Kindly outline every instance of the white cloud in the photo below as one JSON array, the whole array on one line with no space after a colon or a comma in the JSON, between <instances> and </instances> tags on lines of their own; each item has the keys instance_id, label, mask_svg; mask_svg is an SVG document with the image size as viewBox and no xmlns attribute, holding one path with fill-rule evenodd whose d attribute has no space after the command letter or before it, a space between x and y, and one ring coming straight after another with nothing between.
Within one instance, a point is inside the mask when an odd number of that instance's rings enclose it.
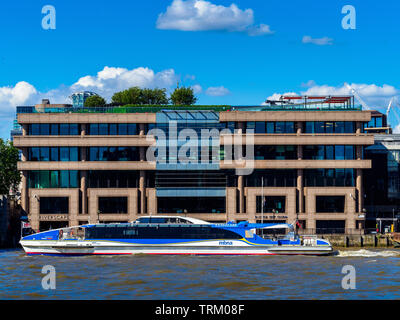
<instances>
[{"instance_id":1,"label":"white cloud","mask_svg":"<svg viewBox=\"0 0 400 320\"><path fill-rule=\"evenodd\" d=\"M22 81L13 86L0 87L0 115L8 114L13 111L16 105L20 105L25 104L34 100L37 94L37 90L30 84L24 81Z\"/></svg>"},{"instance_id":2,"label":"white cloud","mask_svg":"<svg viewBox=\"0 0 400 320\"><path fill-rule=\"evenodd\" d=\"M198 84L194 84L196 85L192 85L191 87L193 90L194 94L198 94L202 92L202 87Z\"/></svg>"},{"instance_id":3,"label":"white cloud","mask_svg":"<svg viewBox=\"0 0 400 320\"><path fill-rule=\"evenodd\" d=\"M258 36L273 33L267 24L254 25L254 15L252 9L240 10L236 4L232 4L228 7L220 5L216 5L208 1L202 0L173 0L170 6L168 6L166 12L159 14L156 24L157 29L188 31L198 31L219 30L233 32L245 32L252 36Z\"/></svg>"},{"instance_id":4,"label":"white cloud","mask_svg":"<svg viewBox=\"0 0 400 320\"><path fill-rule=\"evenodd\" d=\"M310 36L304 36L302 40L303 43L309 43L317 45L332 45L333 43L333 39L328 37L318 38L313 38Z\"/></svg>"},{"instance_id":5,"label":"white cloud","mask_svg":"<svg viewBox=\"0 0 400 320\"><path fill-rule=\"evenodd\" d=\"M231 93L230 92L227 88L226 88L222 86L218 86L220 87L209 87L206 91L205 93L210 96L225 96Z\"/></svg>"}]
</instances>

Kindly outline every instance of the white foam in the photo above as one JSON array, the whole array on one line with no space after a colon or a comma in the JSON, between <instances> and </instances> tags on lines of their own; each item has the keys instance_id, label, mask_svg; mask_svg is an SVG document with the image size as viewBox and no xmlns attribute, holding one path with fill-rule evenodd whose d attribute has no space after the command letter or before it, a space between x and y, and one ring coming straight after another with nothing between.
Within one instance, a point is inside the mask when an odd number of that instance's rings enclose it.
<instances>
[{"instance_id":1,"label":"white foam","mask_svg":"<svg viewBox=\"0 0 400 320\"><path fill-rule=\"evenodd\" d=\"M361 250L354 250L356 251L348 250L343 251L339 250L337 257L387 257L400 256L400 251L390 250L383 250L375 251L363 249L359 249Z\"/></svg>"}]
</instances>

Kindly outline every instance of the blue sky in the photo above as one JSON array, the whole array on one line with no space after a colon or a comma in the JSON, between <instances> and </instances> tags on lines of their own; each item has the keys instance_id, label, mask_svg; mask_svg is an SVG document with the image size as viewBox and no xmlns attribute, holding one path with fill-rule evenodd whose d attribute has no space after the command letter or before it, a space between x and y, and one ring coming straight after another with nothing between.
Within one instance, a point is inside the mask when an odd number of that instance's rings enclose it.
<instances>
[{"instance_id":1,"label":"blue sky","mask_svg":"<svg viewBox=\"0 0 400 320\"><path fill-rule=\"evenodd\" d=\"M346 94L345 82L349 82L372 108L384 110L392 97L400 94L399 73L400 58L399 26L400 2L393 0L370 1L366 0L335 1L303 0L273 0L266 1L244 0L168 0L136 1L116 0L110 1L68 0L13 0L0 3L0 137L8 138L16 105L32 105L49 96L53 103L67 102L67 96L75 90L90 89L109 99L113 92L135 85L173 89L177 83L195 87L200 104L260 105L267 97L292 92L299 94ZM351 4L356 10L356 30L342 29L342 6ZM42 29L42 8L51 4L56 10L56 30ZM196 8L202 8L206 14L200 14ZM303 41L303 37L309 37L310 41Z\"/></svg>"}]
</instances>

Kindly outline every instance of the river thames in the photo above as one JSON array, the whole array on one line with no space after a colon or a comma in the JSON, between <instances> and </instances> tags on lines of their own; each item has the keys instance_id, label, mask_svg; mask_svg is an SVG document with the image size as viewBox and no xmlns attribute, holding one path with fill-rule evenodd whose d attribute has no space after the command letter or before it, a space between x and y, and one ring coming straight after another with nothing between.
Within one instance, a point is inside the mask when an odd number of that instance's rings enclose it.
<instances>
[{"instance_id":1,"label":"river thames","mask_svg":"<svg viewBox=\"0 0 400 320\"><path fill-rule=\"evenodd\" d=\"M0 250L0 299L161 299L295 299L400 299L400 249L352 249L340 250L336 256L322 257L294 256L148 256L144 255L126 256L95 256L73 257L28 256L21 250ZM42 289L42 268L46 265L54 266L56 273L56 288L52 290ZM341 271L345 265L353 266L356 273L356 289L342 289L342 279L347 275Z\"/></svg>"}]
</instances>

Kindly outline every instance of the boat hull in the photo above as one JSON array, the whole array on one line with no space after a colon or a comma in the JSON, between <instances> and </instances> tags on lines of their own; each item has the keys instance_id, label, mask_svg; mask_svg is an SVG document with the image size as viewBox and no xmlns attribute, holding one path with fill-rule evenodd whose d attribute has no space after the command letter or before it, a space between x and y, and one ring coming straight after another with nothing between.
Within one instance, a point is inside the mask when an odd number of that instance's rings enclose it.
<instances>
[{"instance_id":1,"label":"boat hull","mask_svg":"<svg viewBox=\"0 0 400 320\"><path fill-rule=\"evenodd\" d=\"M332 247L328 246L296 246L292 245L284 246L277 246L245 245L235 246L189 245L185 246L181 245L136 245L126 244L122 245L110 243L103 243L99 244L93 243L86 243L82 244L74 243L62 243L55 241L52 243L36 243L21 241L21 244L28 255L127 255L138 254L161 255L328 255L333 253Z\"/></svg>"}]
</instances>

